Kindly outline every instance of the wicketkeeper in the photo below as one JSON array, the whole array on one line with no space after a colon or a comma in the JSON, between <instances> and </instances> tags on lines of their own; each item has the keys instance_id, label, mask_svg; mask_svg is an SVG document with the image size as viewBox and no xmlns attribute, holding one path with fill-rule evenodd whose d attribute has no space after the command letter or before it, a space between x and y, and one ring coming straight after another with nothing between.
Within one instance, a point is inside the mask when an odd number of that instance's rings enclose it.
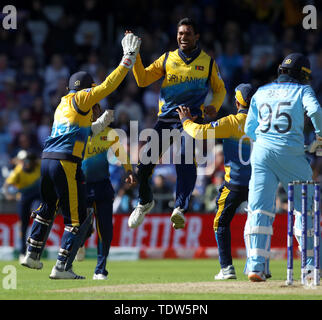
<instances>
[{"instance_id":1,"label":"wicketkeeper","mask_svg":"<svg viewBox=\"0 0 322 320\"><path fill-rule=\"evenodd\" d=\"M31 234L28 240L28 252L21 265L35 269L41 269L43 265L40 261L40 256L44 247L56 210L60 206L64 219L65 227L56 264L51 271L50 278L55 279L84 279L72 271L72 263L79 247L83 242L82 238L86 236L90 223L90 219L86 219L86 195L84 175L81 169L81 163L84 156L85 146L89 135L95 136L113 121L113 110L107 110L92 124L92 107L101 100L116 90L134 64L141 42L137 36L130 34L123 37L122 44L124 55L119 66L100 85L96 86L92 78L88 73L80 71L72 75L69 81L68 94L62 98L55 112L51 135L47 140L42 154L41 173L41 196L42 204L34 213L35 218L32 227Z\"/></svg>"}]
</instances>

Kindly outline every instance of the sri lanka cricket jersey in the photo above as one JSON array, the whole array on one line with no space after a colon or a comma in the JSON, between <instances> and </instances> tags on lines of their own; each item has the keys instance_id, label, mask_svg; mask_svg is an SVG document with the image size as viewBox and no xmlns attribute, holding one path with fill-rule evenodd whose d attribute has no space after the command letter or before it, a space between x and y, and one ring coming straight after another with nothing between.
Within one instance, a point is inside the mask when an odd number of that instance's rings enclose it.
<instances>
[{"instance_id":1,"label":"sri lanka cricket jersey","mask_svg":"<svg viewBox=\"0 0 322 320\"><path fill-rule=\"evenodd\" d=\"M119 137L116 131L109 127L108 127L100 133L94 137L89 136L87 144L86 144L84 160L82 162L82 170L85 176L86 182L95 182L102 181L106 180L109 176L109 166L108 157L107 153L110 147L116 156L123 165L126 171L132 170L132 167L130 163L126 153L122 145L119 141Z\"/></svg>"},{"instance_id":2,"label":"sri lanka cricket jersey","mask_svg":"<svg viewBox=\"0 0 322 320\"><path fill-rule=\"evenodd\" d=\"M51 134L46 141L42 156L42 158L68 160L74 162L79 162L83 159L85 147L88 137L91 133L92 111L93 106L116 89L125 77L129 69L119 66L107 77L103 83L95 87L77 91L72 91L62 98L55 112L53 125Z\"/></svg>"},{"instance_id":3,"label":"sri lanka cricket jersey","mask_svg":"<svg viewBox=\"0 0 322 320\"><path fill-rule=\"evenodd\" d=\"M167 52L145 69L139 54L132 70L139 87L143 87L147 86L163 77L159 99L159 110L158 115L160 119L168 119L179 118L176 110L178 106L183 105L189 107L193 116L196 115L203 117L204 102L210 88L214 94L209 105L213 105L218 111L222 104L226 93L223 80L221 79L219 71L215 61L203 51L198 48L189 56L185 55L182 50L178 49L174 51Z\"/></svg>"},{"instance_id":4,"label":"sri lanka cricket jersey","mask_svg":"<svg viewBox=\"0 0 322 320\"><path fill-rule=\"evenodd\" d=\"M204 125L195 123L188 119L182 119L184 130L190 135L196 139L223 139L224 164L225 166L225 182L232 187L236 185L241 186L248 186L251 173L250 159L251 147L251 140L244 134L244 127L247 115L247 110L242 109L235 115L230 115L228 116Z\"/></svg>"},{"instance_id":5,"label":"sri lanka cricket jersey","mask_svg":"<svg viewBox=\"0 0 322 320\"><path fill-rule=\"evenodd\" d=\"M38 163L37 162L36 166L33 171L29 172L23 170L23 165L19 164L17 165L7 178L5 182L7 184L13 185L21 194L27 196L31 196L37 193L39 193L40 183L40 164Z\"/></svg>"}]
</instances>

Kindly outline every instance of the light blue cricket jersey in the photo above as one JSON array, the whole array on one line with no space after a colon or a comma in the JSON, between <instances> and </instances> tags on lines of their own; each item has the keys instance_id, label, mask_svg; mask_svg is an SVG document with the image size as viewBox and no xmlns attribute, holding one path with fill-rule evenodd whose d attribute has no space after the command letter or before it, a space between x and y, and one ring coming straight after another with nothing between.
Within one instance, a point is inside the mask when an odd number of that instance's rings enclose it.
<instances>
[{"instance_id":1,"label":"light blue cricket jersey","mask_svg":"<svg viewBox=\"0 0 322 320\"><path fill-rule=\"evenodd\" d=\"M309 116L315 129L315 133L322 137L322 110L320 105L311 86L301 84L287 75L280 75L276 81L260 87L252 98L248 114L245 125L245 133L263 147L268 148L279 153L296 155L299 154L304 154L304 136L303 132L304 126L304 113L307 112L307 116Z\"/></svg>"}]
</instances>

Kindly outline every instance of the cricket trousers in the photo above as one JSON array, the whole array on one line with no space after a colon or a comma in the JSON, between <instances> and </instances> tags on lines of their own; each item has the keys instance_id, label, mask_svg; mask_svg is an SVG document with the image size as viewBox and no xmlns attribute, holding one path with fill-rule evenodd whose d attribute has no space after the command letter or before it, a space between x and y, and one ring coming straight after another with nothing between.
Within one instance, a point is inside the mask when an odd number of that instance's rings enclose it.
<instances>
[{"instance_id":1,"label":"cricket trousers","mask_svg":"<svg viewBox=\"0 0 322 320\"><path fill-rule=\"evenodd\" d=\"M30 236L27 241L29 245L27 250L40 253L45 243L51 223L57 212L60 207L64 220L65 227L61 242L61 246L57 259L65 263L71 249L79 227L86 218L86 189L84 177L80 164L64 160L48 159L42 159L41 166L41 183L40 187L41 201L41 205L34 213L35 217L33 223Z\"/></svg>"},{"instance_id":2,"label":"cricket trousers","mask_svg":"<svg viewBox=\"0 0 322 320\"><path fill-rule=\"evenodd\" d=\"M250 271L269 273L269 265L271 242L271 237L273 233L273 224L275 217L275 206L277 186L280 182L287 193L289 183L296 180L305 181L312 180L312 170L308 161L304 155L297 155L281 154L269 149L267 149L255 143L252 151L251 160L252 173L249 185L248 215L244 231L244 236L247 255L247 260L244 272L247 274ZM307 258L307 266L313 266L313 218L312 214L313 188L311 185L308 189L307 206L309 212L307 222L308 229ZM295 227L294 229L296 238L299 244L301 243L301 185L296 185L294 189Z\"/></svg>"},{"instance_id":3,"label":"cricket trousers","mask_svg":"<svg viewBox=\"0 0 322 320\"><path fill-rule=\"evenodd\" d=\"M248 195L248 186L233 186L225 183L219 188L219 193L216 199L217 211L215 216L213 225L215 233L216 241L218 246L219 256L219 262L222 268L226 268L227 266L232 265L231 242L231 237L230 224L238 208L242 202L247 201Z\"/></svg>"},{"instance_id":4,"label":"cricket trousers","mask_svg":"<svg viewBox=\"0 0 322 320\"><path fill-rule=\"evenodd\" d=\"M170 147L170 145L174 145L173 154L167 159L165 161L169 160L169 164L174 159L177 177L176 184L176 191L175 208L178 207L187 211L192 192L195 186L197 174L197 170L195 161L194 140L191 136L180 134L184 131L181 122L167 122L158 120L154 128L154 135L151 136L144 148L143 154L145 158L145 164L141 160L137 167L137 173L139 185L139 204L145 204L153 200L153 196L150 183L153 170L161 157ZM177 136L175 138L169 139L168 132L176 132ZM181 148L176 151L176 149Z\"/></svg>"},{"instance_id":5,"label":"cricket trousers","mask_svg":"<svg viewBox=\"0 0 322 320\"><path fill-rule=\"evenodd\" d=\"M114 190L109 179L97 182L87 182L86 186L87 192L87 208L93 208L96 220L96 228L98 237L97 248L97 262L94 273L97 274L103 274L106 276L108 275L108 271L106 269L106 263L110 248L113 235L113 212Z\"/></svg>"},{"instance_id":6,"label":"cricket trousers","mask_svg":"<svg viewBox=\"0 0 322 320\"><path fill-rule=\"evenodd\" d=\"M39 205L40 200L40 196L39 192L35 193L26 195L22 194L21 198L18 203L18 212L21 225L20 228L20 254L25 254L26 252L27 245L26 244L27 232L30 220L30 215L33 208L37 208Z\"/></svg>"}]
</instances>

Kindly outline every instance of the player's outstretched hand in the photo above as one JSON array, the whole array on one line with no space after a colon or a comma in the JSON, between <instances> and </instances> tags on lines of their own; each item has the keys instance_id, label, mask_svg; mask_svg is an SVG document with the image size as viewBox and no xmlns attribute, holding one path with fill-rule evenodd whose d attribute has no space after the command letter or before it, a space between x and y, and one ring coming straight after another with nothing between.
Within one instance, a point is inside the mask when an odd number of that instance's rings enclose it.
<instances>
[{"instance_id":1,"label":"player's outstretched hand","mask_svg":"<svg viewBox=\"0 0 322 320\"><path fill-rule=\"evenodd\" d=\"M131 187L135 186L137 182L137 181L133 172L132 171L128 171L127 176L125 179L125 182Z\"/></svg>"},{"instance_id":2,"label":"player's outstretched hand","mask_svg":"<svg viewBox=\"0 0 322 320\"><path fill-rule=\"evenodd\" d=\"M175 110L178 112L180 120L185 119L189 119L193 121L198 117L196 116L192 116L189 108L184 106L180 106Z\"/></svg>"},{"instance_id":3,"label":"player's outstretched hand","mask_svg":"<svg viewBox=\"0 0 322 320\"><path fill-rule=\"evenodd\" d=\"M318 135L316 135L316 140L315 140L309 145L308 150L311 153L316 153L317 156L322 156L322 137L321 137Z\"/></svg>"},{"instance_id":4,"label":"player's outstretched hand","mask_svg":"<svg viewBox=\"0 0 322 320\"><path fill-rule=\"evenodd\" d=\"M132 32L128 31L126 31L125 35L122 40L121 42L123 50L123 56L122 60L120 64L127 68L132 68L136 60L136 57L139 51L141 43L141 39L137 36L135 36Z\"/></svg>"}]
</instances>

